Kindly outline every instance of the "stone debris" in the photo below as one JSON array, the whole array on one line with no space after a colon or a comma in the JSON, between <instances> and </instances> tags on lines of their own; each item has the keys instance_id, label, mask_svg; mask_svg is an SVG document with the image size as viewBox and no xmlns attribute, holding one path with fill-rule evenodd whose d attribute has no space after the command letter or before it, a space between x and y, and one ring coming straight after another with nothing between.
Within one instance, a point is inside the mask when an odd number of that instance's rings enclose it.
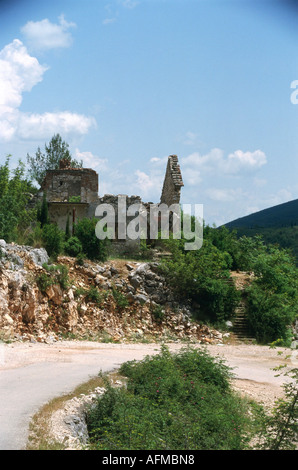
<instances>
[{"instance_id":1,"label":"stone debris","mask_svg":"<svg viewBox=\"0 0 298 470\"><path fill-rule=\"evenodd\" d=\"M10 244L0 241L1 254L0 261L0 340L42 342L50 344L61 339L73 338L115 342L150 341L171 341L188 340L201 343L217 343L222 341L222 335L217 331L211 329L192 320L192 313L189 305L178 300L159 271L158 261L149 263L121 260L112 260L104 263L86 262L80 267L74 258L59 257L56 264L65 265L68 269L68 286L63 288L56 283L49 285L43 293L35 280L42 274L47 275L47 271L42 265L50 261L45 250Z\"/></svg>"},{"instance_id":2,"label":"stone debris","mask_svg":"<svg viewBox=\"0 0 298 470\"><path fill-rule=\"evenodd\" d=\"M87 395L82 394L78 397L75 397L65 403L63 407L60 408L51 415L49 426L49 440L53 442L58 442L63 445L65 450L80 450L87 446L89 439L86 421L85 417L87 408L96 403L99 397L104 393L105 389L101 387L97 387L93 392Z\"/></svg>"}]
</instances>

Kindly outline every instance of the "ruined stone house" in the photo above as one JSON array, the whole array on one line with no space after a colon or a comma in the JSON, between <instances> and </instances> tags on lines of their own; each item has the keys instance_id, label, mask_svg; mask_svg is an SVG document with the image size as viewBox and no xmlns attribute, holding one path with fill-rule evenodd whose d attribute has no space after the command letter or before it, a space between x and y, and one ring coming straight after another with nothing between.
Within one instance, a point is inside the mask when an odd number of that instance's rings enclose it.
<instances>
[{"instance_id":1,"label":"ruined stone house","mask_svg":"<svg viewBox=\"0 0 298 470\"><path fill-rule=\"evenodd\" d=\"M118 216L117 209L118 195L113 195L107 194L99 197L98 175L94 170L85 168L71 168L66 160L60 161L60 168L56 170L48 170L41 187L40 198L45 191L47 197L49 217L51 222L57 224L62 231L66 229L67 220L69 220L70 230L73 231L75 224L83 218L91 218L95 216L95 212L97 205L105 203L110 204L115 207L116 217L116 242L124 242L128 243L128 241L117 239L117 222ZM177 155L169 155L167 164L160 202L168 205L180 203L180 194L183 183ZM148 209L151 203L144 203L139 196L126 196L127 202L127 207L133 204L142 204Z\"/></svg>"}]
</instances>

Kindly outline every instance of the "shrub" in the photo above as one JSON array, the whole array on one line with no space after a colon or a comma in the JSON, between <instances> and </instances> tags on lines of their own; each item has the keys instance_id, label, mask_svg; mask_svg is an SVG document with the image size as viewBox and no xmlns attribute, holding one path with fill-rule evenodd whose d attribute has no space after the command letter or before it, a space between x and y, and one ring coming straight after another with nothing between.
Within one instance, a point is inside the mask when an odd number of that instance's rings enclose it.
<instances>
[{"instance_id":1,"label":"shrub","mask_svg":"<svg viewBox=\"0 0 298 470\"><path fill-rule=\"evenodd\" d=\"M112 286L112 294L117 305L120 310L121 310L127 307L129 304L127 297L119 290L114 286Z\"/></svg>"},{"instance_id":2,"label":"shrub","mask_svg":"<svg viewBox=\"0 0 298 470\"><path fill-rule=\"evenodd\" d=\"M53 224L48 224L43 227L42 231L42 235L43 245L47 252L49 256L55 259L61 254L63 250L64 234L58 227L57 225Z\"/></svg>"},{"instance_id":3,"label":"shrub","mask_svg":"<svg viewBox=\"0 0 298 470\"><path fill-rule=\"evenodd\" d=\"M95 228L97 223L97 219L91 219L85 218L80 220L75 227L75 236L80 240L82 247L83 252L90 260L94 260L105 261L108 255L108 239L100 240L96 237Z\"/></svg>"},{"instance_id":4,"label":"shrub","mask_svg":"<svg viewBox=\"0 0 298 470\"><path fill-rule=\"evenodd\" d=\"M109 294L107 291L101 292L95 286L91 286L89 289L85 289L81 287L76 289L74 294L76 298L77 297L84 296L85 300L97 304L98 306L102 304L103 301L107 298Z\"/></svg>"},{"instance_id":5,"label":"shrub","mask_svg":"<svg viewBox=\"0 0 298 470\"><path fill-rule=\"evenodd\" d=\"M297 317L298 311L298 292L297 269L291 255L285 250L281 250L270 245L265 251L261 252L254 262L254 268L255 278L251 285L247 290L248 318L251 330L259 342L264 343L272 342L278 340L283 340L284 345L288 345L291 340L291 326Z\"/></svg>"},{"instance_id":6,"label":"shrub","mask_svg":"<svg viewBox=\"0 0 298 470\"><path fill-rule=\"evenodd\" d=\"M85 293L85 297L87 301L90 301L95 303L98 305L100 305L102 303L103 297L95 286L91 286Z\"/></svg>"},{"instance_id":7,"label":"shrub","mask_svg":"<svg viewBox=\"0 0 298 470\"><path fill-rule=\"evenodd\" d=\"M19 235L29 228L36 218L36 209L29 209L28 203L32 195L36 193L36 188L26 178L25 173L26 175L25 165L20 161L13 171L10 168L10 156L8 156L5 163L0 165L0 239L4 238L7 242L14 241L18 241Z\"/></svg>"},{"instance_id":8,"label":"shrub","mask_svg":"<svg viewBox=\"0 0 298 470\"><path fill-rule=\"evenodd\" d=\"M43 246L43 231L39 222L38 222L26 233L25 238L25 244L27 244L34 247L39 247Z\"/></svg>"},{"instance_id":9,"label":"shrub","mask_svg":"<svg viewBox=\"0 0 298 470\"><path fill-rule=\"evenodd\" d=\"M298 368L294 368L286 371L284 375L287 379L283 386L284 392L284 397L277 400L270 414L262 413L258 432L256 436L257 440L257 448L264 450L297 450L298 428ZM285 367L284 365L276 369Z\"/></svg>"},{"instance_id":10,"label":"shrub","mask_svg":"<svg viewBox=\"0 0 298 470\"><path fill-rule=\"evenodd\" d=\"M77 257L81 252L82 254L82 245L80 241L77 237L71 237L65 242L64 246L64 250L66 254L72 257Z\"/></svg>"},{"instance_id":11,"label":"shrub","mask_svg":"<svg viewBox=\"0 0 298 470\"><path fill-rule=\"evenodd\" d=\"M36 277L36 282L40 290L43 294L45 294L48 288L52 285L53 285L53 279L46 273L42 273Z\"/></svg>"},{"instance_id":12,"label":"shrub","mask_svg":"<svg viewBox=\"0 0 298 470\"><path fill-rule=\"evenodd\" d=\"M128 378L127 388L115 389L107 384L105 393L87 413L87 422L92 449L103 450L202 450L239 450L245 448L246 442L245 432L247 420L244 416L245 408L240 398L233 394L229 385L230 372L223 364L208 356L205 352L194 350L184 350L177 354L170 354L167 348L163 348L161 353L155 356L146 358L141 362L132 361L121 366L120 372Z\"/></svg>"},{"instance_id":13,"label":"shrub","mask_svg":"<svg viewBox=\"0 0 298 470\"><path fill-rule=\"evenodd\" d=\"M200 304L200 314L207 317L212 321L220 321L228 319L234 315L235 308L239 301L240 295L230 277L229 266L230 258L226 252L222 252L212 244L209 240L205 240L202 249L195 251L184 251L183 244L180 240L171 240L167 244L173 255L168 259L163 260L162 266L162 270L168 282L175 290L179 294L183 297Z\"/></svg>"},{"instance_id":14,"label":"shrub","mask_svg":"<svg viewBox=\"0 0 298 470\"><path fill-rule=\"evenodd\" d=\"M84 264L85 256L82 252L80 253L76 256L76 265L81 266L85 265Z\"/></svg>"},{"instance_id":15,"label":"shrub","mask_svg":"<svg viewBox=\"0 0 298 470\"><path fill-rule=\"evenodd\" d=\"M42 293L46 293L47 289L52 285L56 284L60 286L65 291L69 286L68 270L67 266L63 265L49 265L45 263L42 267L47 271L44 273L42 273L36 277L36 282L39 288Z\"/></svg>"},{"instance_id":16,"label":"shrub","mask_svg":"<svg viewBox=\"0 0 298 470\"><path fill-rule=\"evenodd\" d=\"M159 305L157 305L152 308L152 314L154 318L157 322L162 322L165 316L165 312L163 308Z\"/></svg>"}]
</instances>

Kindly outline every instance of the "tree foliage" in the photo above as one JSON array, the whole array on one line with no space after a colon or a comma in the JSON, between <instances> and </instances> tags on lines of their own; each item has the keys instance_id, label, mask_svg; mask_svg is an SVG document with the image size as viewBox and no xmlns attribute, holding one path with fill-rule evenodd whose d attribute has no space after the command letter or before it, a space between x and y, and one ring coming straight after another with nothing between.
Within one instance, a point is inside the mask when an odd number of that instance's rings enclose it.
<instances>
[{"instance_id":1,"label":"tree foliage","mask_svg":"<svg viewBox=\"0 0 298 470\"><path fill-rule=\"evenodd\" d=\"M77 222L75 227L75 231L74 236L80 241L82 248L83 253L90 259L93 260L106 261L108 254L108 248L109 240L107 239L101 240L96 237L95 230L96 225L98 221L96 218L91 219L85 218Z\"/></svg>"},{"instance_id":2,"label":"tree foliage","mask_svg":"<svg viewBox=\"0 0 298 470\"><path fill-rule=\"evenodd\" d=\"M10 241L14 240L18 237L18 233L24 231L36 217L36 211L32 209L28 209L27 206L30 199L36 190L31 183L25 176L25 165L20 161L15 169L11 170L10 167L10 156L8 156L5 163L0 166L0 238L4 238L6 241Z\"/></svg>"},{"instance_id":3,"label":"tree foliage","mask_svg":"<svg viewBox=\"0 0 298 470\"><path fill-rule=\"evenodd\" d=\"M202 248L197 251L184 251L184 240L173 240L164 243L171 252L171 258L163 260L163 270L170 285L185 298L190 299L194 306L198 305L199 316L214 322L231 318L240 298L231 282L230 275L230 270L238 270L253 273L252 281L246 290L247 317L252 335L261 343L270 343L278 340L285 345L289 345L292 338L292 326L298 316L298 269L295 263L295 259L289 251L272 244L266 244L260 236L238 238L236 231L231 231L224 227L217 228L206 226L204 230L204 239Z\"/></svg>"},{"instance_id":4,"label":"tree foliage","mask_svg":"<svg viewBox=\"0 0 298 470\"><path fill-rule=\"evenodd\" d=\"M59 168L59 164L62 159L68 160L71 167L82 167L82 163L73 158L72 157L69 150L69 144L65 142L59 134L55 134L52 138L48 145L45 143L45 150L46 151L42 152L39 146L36 152L34 157L27 154L27 162L29 166L28 172L33 180L37 181L40 186L44 179L47 170L54 170Z\"/></svg>"},{"instance_id":5,"label":"tree foliage","mask_svg":"<svg viewBox=\"0 0 298 470\"><path fill-rule=\"evenodd\" d=\"M239 295L230 276L230 269L232 261L231 257L228 252L222 251L215 246L210 239L205 239L201 249L192 251L184 251L184 240L171 240L166 242L167 248L171 250L172 254L171 258L163 260L162 269L169 284L183 297L189 298L192 302L199 305L199 315L214 321L220 321L225 320L233 316L235 307L239 300Z\"/></svg>"},{"instance_id":6,"label":"tree foliage","mask_svg":"<svg viewBox=\"0 0 298 470\"><path fill-rule=\"evenodd\" d=\"M43 227L42 231L42 235L43 245L47 252L49 256L55 259L62 253L64 246L64 240L65 236L64 232L60 230L58 226L54 224L48 224Z\"/></svg>"}]
</instances>

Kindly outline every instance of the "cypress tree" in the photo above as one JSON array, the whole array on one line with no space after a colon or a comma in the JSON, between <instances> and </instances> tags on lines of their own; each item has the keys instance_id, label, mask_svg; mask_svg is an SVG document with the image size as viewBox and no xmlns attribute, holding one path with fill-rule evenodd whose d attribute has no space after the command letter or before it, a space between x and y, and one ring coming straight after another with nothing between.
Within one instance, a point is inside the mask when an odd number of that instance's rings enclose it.
<instances>
[{"instance_id":1,"label":"cypress tree","mask_svg":"<svg viewBox=\"0 0 298 470\"><path fill-rule=\"evenodd\" d=\"M43 195L43 199L41 208L40 213L40 219L41 227L45 226L44 225L48 224L48 205L46 197L46 193L44 191Z\"/></svg>"},{"instance_id":2,"label":"cypress tree","mask_svg":"<svg viewBox=\"0 0 298 470\"><path fill-rule=\"evenodd\" d=\"M66 225L65 235L65 239L68 240L70 237L71 236L70 232L70 228L69 213L68 215Z\"/></svg>"}]
</instances>

